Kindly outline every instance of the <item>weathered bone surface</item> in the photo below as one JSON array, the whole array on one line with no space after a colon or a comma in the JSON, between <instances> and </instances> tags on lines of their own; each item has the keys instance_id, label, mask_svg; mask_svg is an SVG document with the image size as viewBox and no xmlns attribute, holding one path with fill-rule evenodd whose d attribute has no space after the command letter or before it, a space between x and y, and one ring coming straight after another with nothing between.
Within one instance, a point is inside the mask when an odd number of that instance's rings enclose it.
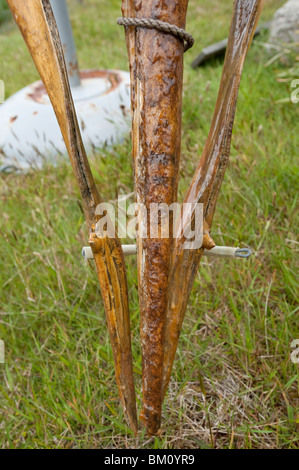
<instances>
[{"instance_id":1,"label":"weathered bone surface","mask_svg":"<svg viewBox=\"0 0 299 470\"><path fill-rule=\"evenodd\" d=\"M147 209L147 227L150 227L149 208L151 203L166 203L169 207L177 198L177 192L181 139L181 116L183 69L183 43L171 35L152 29L126 27L126 35L130 66L131 82L133 159L134 163L136 201L143 204ZM173 242L172 232L168 239L141 237L137 239L140 308L143 378L143 409L140 416L150 435L159 433L161 421L163 349L169 274ZM123 17L157 19L185 29L185 23L188 0L165 0L158 2L154 0L122 0ZM145 231L143 213L138 213L139 235Z\"/></svg>"},{"instance_id":2,"label":"weathered bone surface","mask_svg":"<svg viewBox=\"0 0 299 470\"><path fill-rule=\"evenodd\" d=\"M168 302L164 356L163 383L163 395L165 395L169 382L180 333L195 275L205 248L213 247L213 242L209 235L218 196L228 162L230 150L232 132L238 93L244 62L265 0L235 0L234 9L224 67L215 111L209 135L198 167L186 197L185 203L193 204L200 203L204 204L205 228L205 236L203 246L200 250L184 250L184 226L176 241L171 276L169 284L169 298Z\"/></svg>"},{"instance_id":3,"label":"weathered bone surface","mask_svg":"<svg viewBox=\"0 0 299 470\"><path fill-rule=\"evenodd\" d=\"M105 307L106 316L113 350L117 382L122 403L127 419L133 430L137 433L137 416L131 352L130 327L126 274L124 259L119 239L97 238L94 231L96 220L95 216L96 206L102 201L94 182L84 148L77 120L69 85L63 52L55 20L48 0L32 0L28 3L21 0L8 0L8 4L20 29L44 84L46 88L62 132L82 197L84 210L88 228L91 232L90 243L93 251Z\"/></svg>"}]
</instances>

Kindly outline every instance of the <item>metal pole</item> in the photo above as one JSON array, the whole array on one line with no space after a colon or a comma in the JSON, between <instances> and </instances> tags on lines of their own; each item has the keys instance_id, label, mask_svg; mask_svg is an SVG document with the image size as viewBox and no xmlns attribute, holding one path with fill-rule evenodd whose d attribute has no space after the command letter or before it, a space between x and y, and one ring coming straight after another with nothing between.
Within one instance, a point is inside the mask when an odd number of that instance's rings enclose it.
<instances>
[{"instance_id":1,"label":"metal pole","mask_svg":"<svg viewBox=\"0 0 299 470\"><path fill-rule=\"evenodd\" d=\"M50 0L51 5L55 17L59 32L64 52L65 58L71 88L75 87L80 86L80 81L79 68L75 44L68 12L67 4L66 0Z\"/></svg>"}]
</instances>

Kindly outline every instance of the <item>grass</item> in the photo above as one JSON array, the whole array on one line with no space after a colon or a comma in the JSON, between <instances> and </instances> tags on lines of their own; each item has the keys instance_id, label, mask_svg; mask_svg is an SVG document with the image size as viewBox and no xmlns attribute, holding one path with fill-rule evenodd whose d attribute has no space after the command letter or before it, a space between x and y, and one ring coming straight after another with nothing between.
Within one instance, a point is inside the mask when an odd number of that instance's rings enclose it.
<instances>
[{"instance_id":1,"label":"grass","mask_svg":"<svg viewBox=\"0 0 299 470\"><path fill-rule=\"evenodd\" d=\"M0 25L9 19L9 9L6 0L0 0Z\"/></svg>"},{"instance_id":2,"label":"grass","mask_svg":"<svg viewBox=\"0 0 299 470\"><path fill-rule=\"evenodd\" d=\"M247 60L241 85L233 137L231 159L220 196L212 234L218 244L249 246L255 251L249 262L204 261L198 273L190 301L168 395L163 408L163 433L161 438L149 439L143 432L135 439L124 423L113 372L112 357L101 298L95 272L81 260L80 252L86 236L79 195L69 164L63 164L54 171L49 167L22 175L0 175L0 286L0 337L6 343L6 365L0 365L0 393L1 399L0 446L7 448L298 448L299 426L299 368L290 361L290 342L298 337L298 134L295 130L299 106L285 101L290 95L290 81L277 78L288 71L277 60L265 68L269 58L261 44L267 36L255 40ZM190 63L203 46L227 36L232 2L191 0L187 27L197 40L194 49L186 55L183 118L184 124L180 192L181 199L192 177L208 132L223 64L217 61L196 71L191 70ZM71 2L71 15L82 68L127 68L123 31L114 24L119 12L119 1L86 0L80 3ZM129 138L124 144L101 151L90 158L97 181L105 198L111 201L119 193L127 194L133 190ZM0 69L9 95L38 77L14 23L6 23L0 34ZM140 409L141 364L139 340L139 314L135 259L128 259L128 271L135 375ZM262 18L266 21L283 1L268 1Z\"/></svg>"}]
</instances>

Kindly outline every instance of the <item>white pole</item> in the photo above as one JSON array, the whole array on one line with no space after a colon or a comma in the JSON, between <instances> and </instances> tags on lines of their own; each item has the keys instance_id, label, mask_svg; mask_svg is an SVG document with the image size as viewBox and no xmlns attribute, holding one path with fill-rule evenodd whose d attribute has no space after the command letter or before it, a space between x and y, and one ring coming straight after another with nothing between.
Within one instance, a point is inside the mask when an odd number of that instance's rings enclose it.
<instances>
[{"instance_id":1,"label":"white pole","mask_svg":"<svg viewBox=\"0 0 299 470\"><path fill-rule=\"evenodd\" d=\"M235 247L217 246L212 249L204 251L204 255L208 257L233 259L244 258L248 258L251 254L251 250L247 248L240 249ZM122 248L125 256L133 255L137 255L137 245L123 245ZM84 247L82 251L83 257L87 260L93 260L93 253L91 247Z\"/></svg>"}]
</instances>

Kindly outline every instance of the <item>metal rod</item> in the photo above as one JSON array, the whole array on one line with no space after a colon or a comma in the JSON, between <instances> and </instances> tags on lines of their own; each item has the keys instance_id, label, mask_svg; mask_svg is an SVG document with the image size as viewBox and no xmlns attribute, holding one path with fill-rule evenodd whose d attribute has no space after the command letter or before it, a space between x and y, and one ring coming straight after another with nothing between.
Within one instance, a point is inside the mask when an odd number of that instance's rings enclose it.
<instances>
[{"instance_id":1,"label":"metal rod","mask_svg":"<svg viewBox=\"0 0 299 470\"><path fill-rule=\"evenodd\" d=\"M79 67L74 39L70 20L68 12L67 4L66 0L50 0L50 2L55 18L59 32L60 37L63 48L67 70L69 78L70 85L72 88L75 87L80 86L80 82Z\"/></svg>"},{"instance_id":2,"label":"metal rod","mask_svg":"<svg viewBox=\"0 0 299 470\"><path fill-rule=\"evenodd\" d=\"M239 259L237 258L245 259L250 257L252 253L249 248L243 248L241 249L237 247L216 246L213 249L204 251L204 256L216 258ZM137 245L122 245L123 252L125 256L137 255ZM93 259L93 253L91 247L84 247L82 250L82 255L85 260L89 260Z\"/></svg>"}]
</instances>

